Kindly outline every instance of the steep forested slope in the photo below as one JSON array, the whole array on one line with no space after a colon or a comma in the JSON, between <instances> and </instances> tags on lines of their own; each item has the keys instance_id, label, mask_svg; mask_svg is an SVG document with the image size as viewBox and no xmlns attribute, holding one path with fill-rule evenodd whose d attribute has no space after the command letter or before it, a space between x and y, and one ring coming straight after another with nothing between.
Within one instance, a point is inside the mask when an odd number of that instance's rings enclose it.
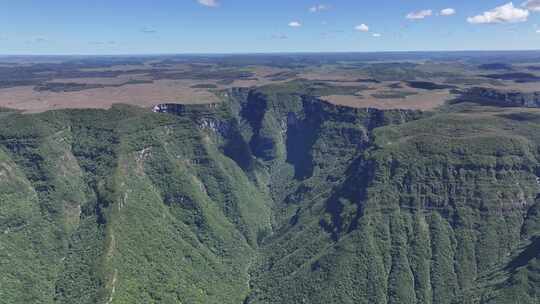
<instances>
[{"instance_id":1,"label":"steep forested slope","mask_svg":"<svg viewBox=\"0 0 540 304\"><path fill-rule=\"evenodd\" d=\"M540 207L538 177L538 144L540 140L540 113L459 105L434 113L394 110L356 109L334 106L313 97L314 92L293 84L252 89L233 89L224 94L223 104L203 106L164 105L167 115L127 106L116 106L109 110L69 110L30 115L0 112L0 295L5 303L516 303L537 303L540 286Z\"/></svg>"}]
</instances>

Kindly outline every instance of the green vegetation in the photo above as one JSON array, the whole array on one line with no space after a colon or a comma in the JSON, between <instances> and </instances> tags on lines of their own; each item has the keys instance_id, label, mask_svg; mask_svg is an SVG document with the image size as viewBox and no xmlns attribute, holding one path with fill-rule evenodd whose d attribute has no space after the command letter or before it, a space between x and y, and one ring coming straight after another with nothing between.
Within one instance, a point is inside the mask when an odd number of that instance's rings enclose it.
<instances>
[{"instance_id":1,"label":"green vegetation","mask_svg":"<svg viewBox=\"0 0 540 304\"><path fill-rule=\"evenodd\" d=\"M15 112L0 112L0 276L0 295L4 303L451 303L499 304L504 303L538 303L540 284L540 205L537 175L539 171L540 115L536 112L511 112L460 103L433 113L399 110L354 109L332 105L315 98L324 95L357 92L359 87L335 87L301 80L253 89L233 89L224 94L223 104L184 106L167 115L120 104L109 110L67 110L25 115Z\"/></svg>"},{"instance_id":2,"label":"green vegetation","mask_svg":"<svg viewBox=\"0 0 540 304\"><path fill-rule=\"evenodd\" d=\"M522 72L514 72L514 73L492 74L487 75L483 75L483 77L500 80L512 80L518 83L536 82L540 81L540 77L534 74Z\"/></svg>"},{"instance_id":3,"label":"green vegetation","mask_svg":"<svg viewBox=\"0 0 540 304\"><path fill-rule=\"evenodd\" d=\"M49 82L38 85L34 87L34 90L40 92L45 91L49 91L57 93L66 92L73 92L92 89L96 89L112 87L121 87L125 85L144 84L152 83L152 80L138 80L132 79L120 84L97 84L75 83Z\"/></svg>"},{"instance_id":4,"label":"green vegetation","mask_svg":"<svg viewBox=\"0 0 540 304\"><path fill-rule=\"evenodd\" d=\"M429 90L438 90L449 89L453 89L457 88L455 86L443 85L437 83L425 81L411 81L407 82L407 85L411 87L411 88Z\"/></svg>"},{"instance_id":5,"label":"green vegetation","mask_svg":"<svg viewBox=\"0 0 540 304\"><path fill-rule=\"evenodd\" d=\"M389 91L382 91L375 93L371 94L372 97L379 99L404 99L408 97L409 96L417 95L419 93L415 92L399 91L387 90Z\"/></svg>"},{"instance_id":6,"label":"green vegetation","mask_svg":"<svg viewBox=\"0 0 540 304\"><path fill-rule=\"evenodd\" d=\"M213 84L198 84L191 86L191 88L198 89L216 89L217 87L217 85Z\"/></svg>"}]
</instances>

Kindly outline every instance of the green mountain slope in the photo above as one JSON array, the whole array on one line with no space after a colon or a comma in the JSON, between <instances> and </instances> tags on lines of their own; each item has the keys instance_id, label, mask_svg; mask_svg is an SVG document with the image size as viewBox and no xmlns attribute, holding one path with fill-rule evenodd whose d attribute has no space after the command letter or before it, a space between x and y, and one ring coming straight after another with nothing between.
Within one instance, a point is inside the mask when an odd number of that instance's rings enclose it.
<instances>
[{"instance_id":1,"label":"green mountain slope","mask_svg":"<svg viewBox=\"0 0 540 304\"><path fill-rule=\"evenodd\" d=\"M540 140L540 113L460 104L434 113L395 110L355 109L331 105L316 98L317 92L296 82L256 89L234 89L225 93L223 104L202 106L163 105L167 115L127 106L116 106L109 110L64 110L31 115L4 112L0 121L0 266L0 297L7 303L538 303L540 284L539 248L540 218L538 147Z\"/></svg>"}]
</instances>

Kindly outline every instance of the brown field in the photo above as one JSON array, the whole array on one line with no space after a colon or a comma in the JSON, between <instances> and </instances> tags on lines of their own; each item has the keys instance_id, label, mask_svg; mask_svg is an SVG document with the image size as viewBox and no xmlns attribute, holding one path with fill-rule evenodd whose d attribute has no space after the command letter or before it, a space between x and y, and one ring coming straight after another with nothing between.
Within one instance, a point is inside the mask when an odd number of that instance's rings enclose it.
<instances>
[{"instance_id":1,"label":"brown field","mask_svg":"<svg viewBox=\"0 0 540 304\"><path fill-rule=\"evenodd\" d=\"M366 74L356 71L343 71L330 69L324 70L315 70L309 71L299 74L299 78L317 81L318 80L327 80L339 82L342 81L350 81L361 78L369 78Z\"/></svg>"},{"instance_id":2,"label":"brown field","mask_svg":"<svg viewBox=\"0 0 540 304\"><path fill-rule=\"evenodd\" d=\"M426 90L410 88L405 82L391 81L384 81L380 83L362 82L357 80L370 78L365 71L358 69L344 69L337 66L325 65L295 69L290 69L259 65L244 66L241 70L252 72L253 76L234 80L229 85L219 79L201 79L200 75L195 75L197 79L162 79L167 77L174 78L176 73L197 72L198 64L174 63L156 67L149 61L136 65L114 65L109 67L80 69L80 71L127 71L116 77L82 77L49 79L49 83L104 85L104 88L85 89L70 92L36 91L33 86L22 86L0 89L0 107L14 108L28 113L41 112L54 109L79 108L108 108L117 103L129 104L149 108L159 103L169 102L186 104L213 103L221 101L214 91L238 87L253 87L290 81L296 79L305 79L324 83L335 86L356 86L360 91L353 95L329 95L322 98L334 104L352 107L369 107L383 109L410 109L429 110L437 108L455 97L447 90ZM446 84L448 79L442 72L460 74L465 80L472 79L472 83L457 82L456 87L465 88L478 84L499 89L527 91L539 91L538 83L516 83L512 81L486 80L465 69L463 65L432 63L427 62L417 69L434 74L430 79L414 79ZM153 83L125 84L130 81L137 80L151 81L158 78ZM214 71L222 67L205 64L199 66ZM194 85L215 85L216 89L200 88L193 88ZM299 72L295 77L293 72L285 78L279 74L293 71ZM163 77L155 77L156 68ZM142 70L136 74L128 73L133 70ZM402 97L392 97L393 94L402 94ZM390 86L399 83L400 87ZM45 75L49 72L37 72Z\"/></svg>"},{"instance_id":3,"label":"brown field","mask_svg":"<svg viewBox=\"0 0 540 304\"><path fill-rule=\"evenodd\" d=\"M145 64L141 64L139 65L116 65L105 68L84 68L79 70L84 71L126 71L142 69L148 69L151 67Z\"/></svg>"},{"instance_id":4,"label":"brown field","mask_svg":"<svg viewBox=\"0 0 540 304\"><path fill-rule=\"evenodd\" d=\"M25 86L3 89L0 90L0 107L4 107L18 109L30 113L41 112L54 109L81 108L108 108L112 105L118 103L130 104L149 108L156 104L165 102L188 103L212 103L218 101L217 97L212 93L204 89L194 89L190 87L193 83L182 81L161 80L150 84L141 84L127 85L120 87L110 87L84 90L75 92L63 92L59 93L44 91L40 92L34 91L32 86Z\"/></svg>"},{"instance_id":5,"label":"brown field","mask_svg":"<svg viewBox=\"0 0 540 304\"><path fill-rule=\"evenodd\" d=\"M149 79L144 77L144 75L121 75L117 77L105 77L99 78L101 77L85 78L57 78L48 82L53 83L67 83L88 84L94 84L113 85L117 85L122 84L130 80L142 80Z\"/></svg>"},{"instance_id":6,"label":"brown field","mask_svg":"<svg viewBox=\"0 0 540 304\"><path fill-rule=\"evenodd\" d=\"M487 84L482 86L502 90L515 90L528 93L531 92L538 92L540 89L540 84L537 82L521 83L517 83L510 81L501 81L501 85L493 85Z\"/></svg>"},{"instance_id":7,"label":"brown field","mask_svg":"<svg viewBox=\"0 0 540 304\"><path fill-rule=\"evenodd\" d=\"M363 108L367 107L381 109L405 109L428 110L434 109L445 104L445 102L452 99L453 97L448 90L441 90L435 91L420 92L416 95L411 95L404 98L375 98L368 94L363 94L362 97L347 95L332 95L323 97L321 98L334 104L352 107Z\"/></svg>"},{"instance_id":8,"label":"brown field","mask_svg":"<svg viewBox=\"0 0 540 304\"><path fill-rule=\"evenodd\" d=\"M215 80L157 80L152 83L138 84L130 84L117 87L110 87L89 89L73 92L34 91L33 86L21 86L10 88L0 89L0 107L17 109L27 113L34 113L57 109L82 108L110 108L113 104L120 103L129 104L149 108L158 103L169 102L189 104L208 103L219 102L218 98L211 90L202 88L191 88L199 84L215 84L218 90L234 87L251 87L286 81L273 81L265 77L287 70L283 69L259 66L251 68L255 75L254 79L246 80L236 80L229 85L221 85ZM52 83L74 83L78 84L119 85L123 84L130 80L152 80L146 75L126 74L115 77L59 78L48 81ZM138 68L144 68L144 66L114 66L110 68L88 69L94 71L119 70L128 70ZM178 65L170 72L177 72L181 69L186 69L186 65Z\"/></svg>"}]
</instances>

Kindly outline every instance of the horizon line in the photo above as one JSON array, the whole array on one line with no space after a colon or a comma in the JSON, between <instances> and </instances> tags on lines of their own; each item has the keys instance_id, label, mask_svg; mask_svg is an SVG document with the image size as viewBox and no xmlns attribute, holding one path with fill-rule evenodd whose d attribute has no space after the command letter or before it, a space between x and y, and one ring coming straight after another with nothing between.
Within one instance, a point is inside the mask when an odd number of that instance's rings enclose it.
<instances>
[{"instance_id":1,"label":"horizon line","mask_svg":"<svg viewBox=\"0 0 540 304\"><path fill-rule=\"evenodd\" d=\"M151 53L105 53L101 54L95 53L57 53L45 54L41 53L31 54L0 54L0 58L5 57L74 57L78 56L83 57L112 57L117 56L121 57L138 56L144 56L142 57L152 56L207 56L262 55L305 55L328 54L396 54L419 53L488 53L505 52L509 53L518 52L540 52L540 49L492 49L486 50L472 49L470 50L396 50L374 51L281 51L259 52L199 52Z\"/></svg>"}]
</instances>

